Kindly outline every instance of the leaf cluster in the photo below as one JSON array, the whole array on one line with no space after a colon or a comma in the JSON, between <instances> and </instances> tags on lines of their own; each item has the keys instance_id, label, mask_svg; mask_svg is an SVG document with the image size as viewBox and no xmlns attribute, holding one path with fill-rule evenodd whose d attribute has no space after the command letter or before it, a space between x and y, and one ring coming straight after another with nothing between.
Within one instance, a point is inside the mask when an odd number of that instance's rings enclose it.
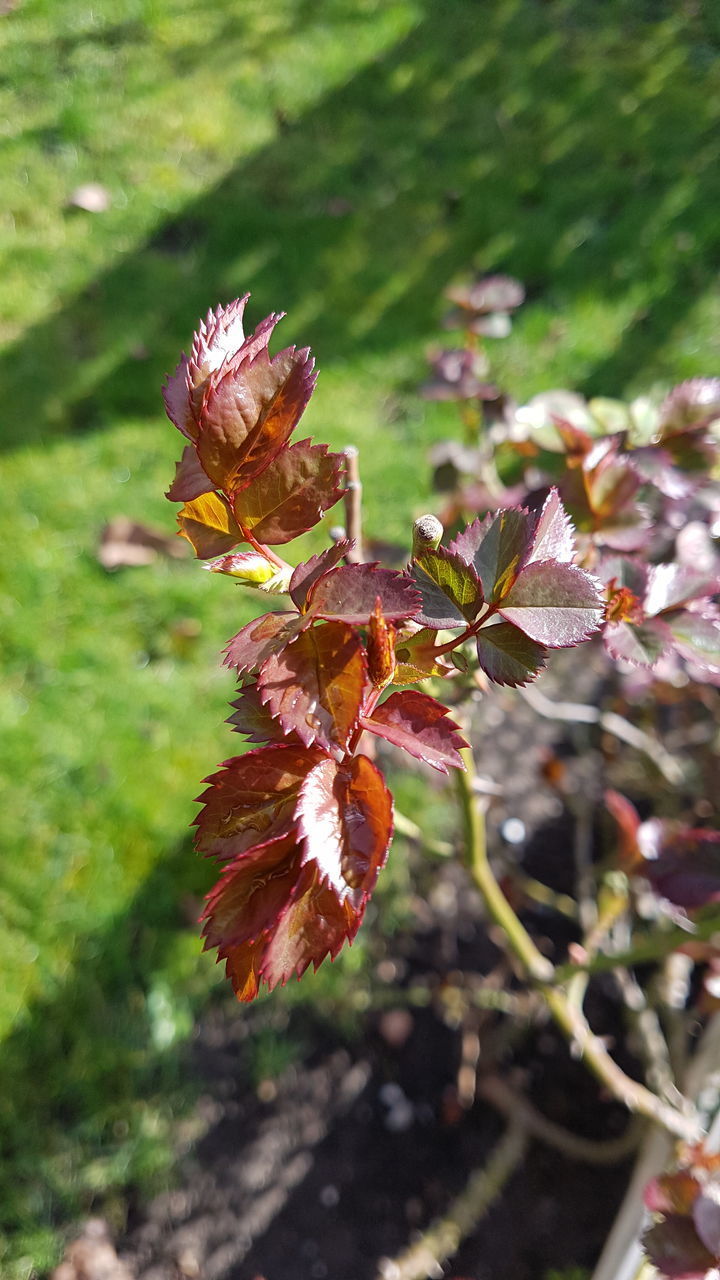
<instances>
[{"instance_id":1,"label":"leaf cluster","mask_svg":"<svg viewBox=\"0 0 720 1280\"><path fill-rule=\"evenodd\" d=\"M357 550L346 537L294 567L272 551L315 525L344 492L343 457L309 441L289 442L315 386L310 351L289 348L271 357L268 343L280 316L271 314L246 338L242 325L247 297L208 314L163 392L169 417L188 440L167 497L181 502L180 531L212 570L287 599L285 607L254 619L228 641L223 659L240 680L229 723L251 749L233 757L205 781L195 847L223 867L203 916L206 947L216 948L240 1000L252 1000L263 984L270 988L320 963L354 938L388 852L393 828L392 801L371 744L381 738L442 773L464 767L460 751L466 745L445 705L416 686L432 676L455 678L472 663L496 684L521 685L533 680L544 666L548 649L575 646L599 628L605 612L599 582L575 562L574 532L557 490L552 490L539 510L511 506L474 521L447 544L419 543L405 571L354 561Z\"/></svg>"}]
</instances>

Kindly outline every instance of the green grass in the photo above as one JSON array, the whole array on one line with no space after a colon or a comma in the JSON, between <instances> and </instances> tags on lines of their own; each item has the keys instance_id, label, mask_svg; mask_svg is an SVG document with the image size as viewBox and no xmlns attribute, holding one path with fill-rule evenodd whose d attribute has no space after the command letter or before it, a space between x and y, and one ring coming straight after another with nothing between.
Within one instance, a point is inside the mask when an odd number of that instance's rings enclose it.
<instances>
[{"instance_id":1,"label":"green grass","mask_svg":"<svg viewBox=\"0 0 720 1280\"><path fill-rule=\"evenodd\" d=\"M431 505L426 448L455 427L451 411L417 400L427 344L437 335L443 285L469 268L509 271L525 280L530 296L510 339L496 348L499 376L520 397L557 384L613 396L716 370L717 357L720 166L720 19L709 5L694 13L666 0L518 0L476 1L267 0L26 0L1 21L0 316L2 598L0 945L0 1127L5 1149L0 1270L14 1280L50 1264L57 1248L56 1225L98 1203L121 1215L123 1188L164 1178L172 1160L173 1117L188 1101L180 1048L217 978L209 957L199 957L192 918L209 878L185 838L201 777L234 749L224 719L231 690L216 653L253 607L240 591L184 562L105 574L94 554L103 522L121 513L170 530L173 514L163 497L181 441L162 418L158 387L202 312L251 288L253 319L284 307L283 339L313 344L322 376L305 424L318 439L360 445L368 533L406 544L411 518ZM339 1000L343 966L289 990L284 1000ZM106 185L111 208L96 216L69 206L72 189L89 180ZM398 855L388 880L387 921L402 928L406 863ZM401 785L404 806L416 816L426 792L413 778ZM278 1060L270 1033L248 1079ZM365 943L342 961L361 982ZM427 821L442 827L433 793Z\"/></svg>"}]
</instances>

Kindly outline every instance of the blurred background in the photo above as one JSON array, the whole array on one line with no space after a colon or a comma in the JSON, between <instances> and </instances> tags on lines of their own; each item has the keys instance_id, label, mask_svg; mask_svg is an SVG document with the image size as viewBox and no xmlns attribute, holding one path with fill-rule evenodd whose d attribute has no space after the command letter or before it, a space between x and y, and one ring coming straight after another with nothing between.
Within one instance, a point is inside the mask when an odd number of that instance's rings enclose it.
<instances>
[{"instance_id":1,"label":"blurred background","mask_svg":"<svg viewBox=\"0 0 720 1280\"><path fill-rule=\"evenodd\" d=\"M684 377L717 372L720 315L720 8L706 0L315 0L1 0L0 5L0 401L2 588L0 951L0 1274L24 1280L54 1264L66 1225L99 1208L121 1232L133 1204L171 1184L179 1148L192 1138L198 1083L186 1059L196 1021L226 995L211 957L200 955L195 921L213 873L193 855L188 829L202 778L237 749L224 722L233 687L217 653L256 607L226 581L162 550L176 523L164 496L181 443L163 414L160 389L202 313L249 290L251 325L273 309L288 312L274 343L312 345L321 377L302 429L324 442L360 447L367 534L407 547L412 518L433 506L427 450L454 430L453 407L420 400L427 346L438 336L444 286L470 272L508 272L524 282L529 296L510 337L497 347L495 374L519 399L558 385L608 397L667 387ZM236 1051L247 1089L265 1088L304 1047L287 1029L292 1010L352 1022L370 1005L384 939L411 917L408 863L396 857L368 929L337 965L259 1005L253 1035ZM158 555L135 567L106 568L99 553L103 528L122 517L159 534ZM399 802L432 836L449 830L442 794L413 774L394 780Z\"/></svg>"}]
</instances>

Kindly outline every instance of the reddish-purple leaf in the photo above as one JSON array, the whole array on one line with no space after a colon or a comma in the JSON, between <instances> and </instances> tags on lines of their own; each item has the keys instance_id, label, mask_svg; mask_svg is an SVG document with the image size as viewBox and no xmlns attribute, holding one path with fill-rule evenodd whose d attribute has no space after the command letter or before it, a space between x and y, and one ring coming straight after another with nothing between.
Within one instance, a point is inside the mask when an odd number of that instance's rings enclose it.
<instances>
[{"instance_id":1,"label":"reddish-purple leaf","mask_svg":"<svg viewBox=\"0 0 720 1280\"><path fill-rule=\"evenodd\" d=\"M172 484L165 496L172 501L190 502L199 497L214 490L215 486L202 469L194 445L190 444L185 447L181 459L176 465L176 473Z\"/></svg>"},{"instance_id":2,"label":"reddish-purple leaf","mask_svg":"<svg viewBox=\"0 0 720 1280\"><path fill-rule=\"evenodd\" d=\"M676 1214L668 1216L648 1230L643 1237L643 1244L652 1263L666 1280L706 1280L708 1273L716 1264L716 1258L704 1247L696 1231L691 1217Z\"/></svg>"},{"instance_id":3,"label":"reddish-purple leaf","mask_svg":"<svg viewBox=\"0 0 720 1280\"><path fill-rule=\"evenodd\" d=\"M645 612L649 616L654 616L700 598L710 596L720 589L720 577L715 567L705 570L696 570L690 566L673 562L650 566L648 574L648 583L644 603Z\"/></svg>"},{"instance_id":4,"label":"reddish-purple leaf","mask_svg":"<svg viewBox=\"0 0 720 1280\"><path fill-rule=\"evenodd\" d=\"M508 622L500 622L481 628L476 638L478 661L481 668L492 681L500 685L523 686L534 680L546 664L547 648L532 639L516 626Z\"/></svg>"},{"instance_id":5,"label":"reddish-purple leaf","mask_svg":"<svg viewBox=\"0 0 720 1280\"><path fill-rule=\"evenodd\" d=\"M324 573L312 586L307 596L307 614L314 617L340 621L354 625L367 625L379 597L384 618L390 622L397 622L414 616L420 604L420 596L413 583L406 574L367 563L339 566Z\"/></svg>"},{"instance_id":6,"label":"reddish-purple leaf","mask_svg":"<svg viewBox=\"0 0 720 1280\"><path fill-rule=\"evenodd\" d=\"M385 863L392 834L392 801L380 772L365 755L350 758L340 766L334 760L322 759L308 775L301 790L297 810L300 834L304 837L305 861L316 863L321 876L342 902L347 896L356 909L362 906L374 888L379 871Z\"/></svg>"},{"instance_id":7,"label":"reddish-purple leaf","mask_svg":"<svg viewBox=\"0 0 720 1280\"><path fill-rule=\"evenodd\" d=\"M261 703L255 681L240 690L238 697L231 705L234 709L234 713L227 721L235 731L246 736L250 743L270 743L293 742L299 746L299 739L293 734L288 735L277 721L273 719L267 707Z\"/></svg>"},{"instance_id":8,"label":"reddish-purple leaf","mask_svg":"<svg viewBox=\"0 0 720 1280\"><path fill-rule=\"evenodd\" d=\"M332 754L342 754L348 747L350 737L357 724L366 676L364 651L357 635L351 627L339 622L329 622L304 631L278 653L273 654L263 663L258 676L258 689L262 701L287 732L295 732L306 746L316 743Z\"/></svg>"},{"instance_id":9,"label":"reddish-purple leaf","mask_svg":"<svg viewBox=\"0 0 720 1280\"><path fill-rule=\"evenodd\" d=\"M536 524L536 519L527 510L508 508L474 522L450 544L449 550L456 553L468 565L472 566L480 579L485 599L489 603L495 603L506 595L531 552Z\"/></svg>"},{"instance_id":10,"label":"reddish-purple leaf","mask_svg":"<svg viewBox=\"0 0 720 1280\"><path fill-rule=\"evenodd\" d=\"M603 633L603 640L606 648L613 658L624 661L636 666L653 667L670 646L673 638L668 627L661 619L653 619L636 625L628 622L607 623Z\"/></svg>"},{"instance_id":11,"label":"reddish-purple leaf","mask_svg":"<svg viewBox=\"0 0 720 1280\"><path fill-rule=\"evenodd\" d=\"M247 484L264 470L283 447L297 425L314 389L313 362L307 349L287 348L271 359L265 347L254 358L220 371L217 377L211 378L203 398L197 447L201 465L217 486L229 492Z\"/></svg>"},{"instance_id":12,"label":"reddish-purple leaf","mask_svg":"<svg viewBox=\"0 0 720 1280\"><path fill-rule=\"evenodd\" d=\"M212 919L206 912L214 937L220 933L215 923L215 914L231 931L234 921L233 908L248 909L252 914L254 928L265 920L268 924L253 940L247 939L237 944L218 942L219 958L226 960L226 972L240 1001L247 1002L255 998L263 982L269 989L286 982L294 973L299 978L311 963L316 969L329 954L333 959L344 943L353 940L362 919L362 911L356 911L348 899L341 901L322 879L314 862L298 868L293 835L289 840L286 860L267 872L266 878L254 877L252 863L248 866L246 877L238 867L238 884L231 880L226 889L227 901L223 903L220 888Z\"/></svg>"},{"instance_id":13,"label":"reddish-purple leaf","mask_svg":"<svg viewBox=\"0 0 720 1280\"><path fill-rule=\"evenodd\" d=\"M301 869L295 891L295 897L272 931L264 935L265 941L258 962L259 978L270 990L279 984L284 985L292 975L300 977L312 963L315 971L327 956L334 958L346 942L352 942L362 919L363 911L355 909L348 897L341 901L322 877L315 863L311 862ZM232 977L236 973L235 962L228 956L228 972Z\"/></svg>"},{"instance_id":14,"label":"reddish-purple leaf","mask_svg":"<svg viewBox=\"0 0 720 1280\"><path fill-rule=\"evenodd\" d=\"M205 949L216 947L224 949L255 941L260 934L273 927L292 895L299 876L302 854L296 833L292 832L239 855L224 868L218 881L207 897L207 905L203 914Z\"/></svg>"},{"instance_id":15,"label":"reddish-purple leaf","mask_svg":"<svg viewBox=\"0 0 720 1280\"><path fill-rule=\"evenodd\" d=\"M712 604L708 604L702 611L684 610L667 618L667 625L672 635L674 647L681 656L698 668L712 673L720 671L720 614Z\"/></svg>"},{"instance_id":16,"label":"reddish-purple leaf","mask_svg":"<svg viewBox=\"0 0 720 1280\"><path fill-rule=\"evenodd\" d=\"M707 426L712 422L720 419L720 378L707 378L699 377L683 381L670 392L660 409L660 435L663 439L666 435Z\"/></svg>"},{"instance_id":17,"label":"reddish-purple leaf","mask_svg":"<svg viewBox=\"0 0 720 1280\"><path fill-rule=\"evenodd\" d=\"M468 745L458 731L458 726L449 716L447 709L435 699L420 691L404 690L393 693L367 717L361 717L360 722L364 728L384 738L446 775L450 767L465 769L459 750Z\"/></svg>"},{"instance_id":18,"label":"reddish-purple leaf","mask_svg":"<svg viewBox=\"0 0 720 1280\"><path fill-rule=\"evenodd\" d=\"M235 668L240 675L249 674L258 669L268 657L288 643L298 629L299 617L295 612L279 611L261 616L243 627L229 642L224 651L223 665Z\"/></svg>"},{"instance_id":19,"label":"reddish-purple leaf","mask_svg":"<svg viewBox=\"0 0 720 1280\"><path fill-rule=\"evenodd\" d=\"M251 484L235 493L234 508L237 522L259 542L270 545L287 543L313 527L343 494L342 476L344 464L344 455L328 453L326 445L312 445L310 440L303 440L289 448L283 449Z\"/></svg>"},{"instance_id":20,"label":"reddish-purple leaf","mask_svg":"<svg viewBox=\"0 0 720 1280\"><path fill-rule=\"evenodd\" d=\"M179 533L191 543L198 557L207 559L227 553L244 540L243 532L237 524L231 509L225 499L218 493L208 492L190 502L186 502L178 514Z\"/></svg>"},{"instance_id":21,"label":"reddish-purple leaf","mask_svg":"<svg viewBox=\"0 0 720 1280\"><path fill-rule=\"evenodd\" d=\"M196 440L199 429L199 411L209 378L231 359L250 359L266 346L275 324L282 318L282 314L268 316L249 338L245 338L243 326L244 310L250 295L246 294L225 307L219 306L201 321L194 335L189 360L184 354L173 376L168 379L163 391L166 409L171 420L189 439Z\"/></svg>"},{"instance_id":22,"label":"reddish-purple leaf","mask_svg":"<svg viewBox=\"0 0 720 1280\"><path fill-rule=\"evenodd\" d=\"M646 855L642 870L658 893L673 903L687 909L695 909L708 903L720 900L720 831L677 827L665 822L643 823L639 833L640 847Z\"/></svg>"},{"instance_id":23,"label":"reddish-purple leaf","mask_svg":"<svg viewBox=\"0 0 720 1280\"><path fill-rule=\"evenodd\" d=\"M354 544L350 539L340 539L335 544L296 567L290 580L289 589L291 597L298 609L303 609L309 592L315 582L327 572L335 567L347 554Z\"/></svg>"},{"instance_id":24,"label":"reddish-purple leaf","mask_svg":"<svg viewBox=\"0 0 720 1280\"><path fill-rule=\"evenodd\" d=\"M195 822L197 826L196 845L199 852L225 861L287 833L292 823L296 801L300 786L307 773L321 758L321 752L292 745L271 746L259 748L227 761L219 771L207 779L209 786L198 799L204 806Z\"/></svg>"},{"instance_id":25,"label":"reddish-purple leaf","mask_svg":"<svg viewBox=\"0 0 720 1280\"><path fill-rule=\"evenodd\" d=\"M646 1207L653 1212L667 1215L675 1213L687 1216L692 1213L692 1207L700 1191L700 1183L689 1169L682 1168L672 1172L659 1175L651 1180L644 1189L643 1198Z\"/></svg>"},{"instance_id":26,"label":"reddish-purple leaf","mask_svg":"<svg viewBox=\"0 0 720 1280\"><path fill-rule=\"evenodd\" d=\"M517 626L532 639L551 648L572 647L590 636L600 625L604 611L598 582L585 571L574 565L546 561L529 564L522 570L502 603L500 611L504 618Z\"/></svg>"},{"instance_id":27,"label":"reddish-purple leaf","mask_svg":"<svg viewBox=\"0 0 720 1280\"><path fill-rule=\"evenodd\" d=\"M720 1258L720 1186L717 1177L704 1183L701 1193L694 1202L692 1212L693 1221L700 1240L711 1253L716 1261Z\"/></svg>"},{"instance_id":28,"label":"reddish-purple leaf","mask_svg":"<svg viewBox=\"0 0 720 1280\"><path fill-rule=\"evenodd\" d=\"M572 562L575 552L575 532L571 521L562 503L558 490L552 487L538 516L532 540L532 547L525 563L550 560L566 563Z\"/></svg>"},{"instance_id":29,"label":"reddish-purple leaf","mask_svg":"<svg viewBox=\"0 0 720 1280\"><path fill-rule=\"evenodd\" d=\"M450 549L441 546L434 550L423 550L415 559L412 570L412 578L422 595L422 603L415 614L415 620L423 626L438 630L465 626L476 618L483 601L482 587L475 569L464 561L459 554Z\"/></svg>"}]
</instances>

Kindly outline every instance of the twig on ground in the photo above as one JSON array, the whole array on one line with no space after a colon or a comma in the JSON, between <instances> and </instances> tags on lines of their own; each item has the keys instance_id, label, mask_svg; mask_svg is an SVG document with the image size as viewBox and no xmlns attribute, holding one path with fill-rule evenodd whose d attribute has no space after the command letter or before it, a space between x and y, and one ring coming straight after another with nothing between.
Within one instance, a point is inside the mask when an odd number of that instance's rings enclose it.
<instances>
[{"instance_id":1,"label":"twig on ground","mask_svg":"<svg viewBox=\"0 0 720 1280\"><path fill-rule=\"evenodd\" d=\"M536 712L546 718L576 723L597 724L608 733L640 751L648 757L671 785L677 786L685 780L685 771L681 763L652 735L641 730L615 712L603 711L594 706L568 702L557 702L547 697L535 686L516 690Z\"/></svg>"},{"instance_id":2,"label":"twig on ground","mask_svg":"<svg viewBox=\"0 0 720 1280\"><path fill-rule=\"evenodd\" d=\"M528 1144L528 1135L523 1125L514 1120L498 1143L485 1166L474 1173L462 1193L454 1200L446 1214L435 1222L421 1237L397 1258L381 1260L377 1280L440 1280L444 1273L443 1264L457 1252L462 1242L473 1232L500 1194L511 1175L524 1158Z\"/></svg>"},{"instance_id":3,"label":"twig on ground","mask_svg":"<svg viewBox=\"0 0 720 1280\"><path fill-rule=\"evenodd\" d=\"M626 1159L637 1147L645 1128L645 1121L631 1121L624 1133L618 1137L610 1140L596 1141L579 1136L541 1115L528 1100L514 1090L498 1076L491 1075L479 1078L476 1093L508 1117L517 1117L531 1136L558 1150L572 1159L595 1165L611 1165Z\"/></svg>"}]
</instances>

